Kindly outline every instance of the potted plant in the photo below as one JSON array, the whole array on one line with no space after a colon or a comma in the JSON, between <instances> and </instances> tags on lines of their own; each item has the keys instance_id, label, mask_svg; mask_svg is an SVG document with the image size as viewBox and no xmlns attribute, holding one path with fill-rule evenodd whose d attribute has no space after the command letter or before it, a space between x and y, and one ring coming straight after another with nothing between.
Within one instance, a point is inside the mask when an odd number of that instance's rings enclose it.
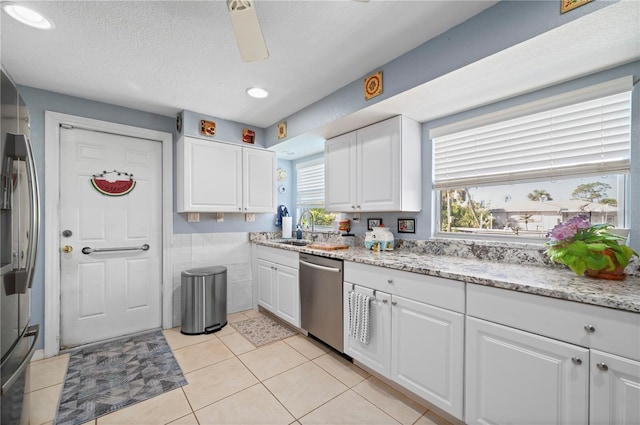
<instances>
[{"instance_id":1,"label":"potted plant","mask_svg":"<svg viewBox=\"0 0 640 425\"><path fill-rule=\"evenodd\" d=\"M557 225L546 235L551 239L544 245L548 247L545 252L554 262L565 264L578 275L585 274L589 276L610 279L621 280L625 278L624 269L633 255L638 256L636 252L629 247L618 242L625 240L624 237L614 234L609 231L614 225L608 224L599 224L591 225L586 215L578 215L563 223Z\"/></svg>"}]
</instances>

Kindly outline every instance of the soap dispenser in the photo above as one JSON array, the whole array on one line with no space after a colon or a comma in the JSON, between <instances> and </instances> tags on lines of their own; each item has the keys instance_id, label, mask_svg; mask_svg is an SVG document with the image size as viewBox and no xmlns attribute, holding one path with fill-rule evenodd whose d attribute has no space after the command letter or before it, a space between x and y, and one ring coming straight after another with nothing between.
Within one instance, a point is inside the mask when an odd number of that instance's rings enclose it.
<instances>
[{"instance_id":1,"label":"soap dispenser","mask_svg":"<svg viewBox=\"0 0 640 425\"><path fill-rule=\"evenodd\" d=\"M298 239L302 239L302 230L300 226L301 225L297 225L296 232L296 238Z\"/></svg>"}]
</instances>

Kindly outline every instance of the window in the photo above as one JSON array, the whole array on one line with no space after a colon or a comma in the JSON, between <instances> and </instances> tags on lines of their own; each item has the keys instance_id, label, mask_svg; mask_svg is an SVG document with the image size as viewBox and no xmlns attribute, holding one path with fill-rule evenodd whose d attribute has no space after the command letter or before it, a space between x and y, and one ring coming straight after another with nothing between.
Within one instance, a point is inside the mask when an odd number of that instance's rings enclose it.
<instances>
[{"instance_id":1,"label":"window","mask_svg":"<svg viewBox=\"0 0 640 425\"><path fill-rule=\"evenodd\" d=\"M630 79L624 78L521 107L432 130L434 171L434 187L439 198L438 231L543 237L556 224L580 213L588 213L594 223L606 222L624 228L626 181L630 166Z\"/></svg>"},{"instance_id":2,"label":"window","mask_svg":"<svg viewBox=\"0 0 640 425\"><path fill-rule=\"evenodd\" d=\"M325 213L324 208L324 159L319 159L296 164L297 186L297 217L300 217L303 209L309 209L313 212L315 219L315 225L316 229L332 229L335 218L335 214L331 213ZM302 223L305 228L310 228L311 223L305 218Z\"/></svg>"}]
</instances>

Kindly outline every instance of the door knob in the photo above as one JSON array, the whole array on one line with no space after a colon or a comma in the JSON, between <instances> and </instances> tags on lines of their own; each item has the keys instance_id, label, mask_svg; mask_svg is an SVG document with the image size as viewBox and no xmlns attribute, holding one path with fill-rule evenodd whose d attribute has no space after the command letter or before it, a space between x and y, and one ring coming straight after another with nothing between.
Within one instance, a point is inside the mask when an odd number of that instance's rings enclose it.
<instances>
[{"instance_id":1,"label":"door knob","mask_svg":"<svg viewBox=\"0 0 640 425\"><path fill-rule=\"evenodd\" d=\"M71 253L73 251L73 247L69 245L66 245L62 247L62 251L65 253Z\"/></svg>"}]
</instances>

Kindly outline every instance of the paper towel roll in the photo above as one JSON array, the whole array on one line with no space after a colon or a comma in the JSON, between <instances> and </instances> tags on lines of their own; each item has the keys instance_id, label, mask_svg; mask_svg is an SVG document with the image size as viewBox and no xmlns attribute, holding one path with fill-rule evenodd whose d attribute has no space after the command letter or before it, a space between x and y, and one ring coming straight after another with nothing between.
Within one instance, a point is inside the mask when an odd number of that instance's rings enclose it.
<instances>
[{"instance_id":1,"label":"paper towel roll","mask_svg":"<svg viewBox=\"0 0 640 425\"><path fill-rule=\"evenodd\" d=\"M282 217L282 238L291 238L292 236L292 217L288 216L286 217Z\"/></svg>"}]
</instances>

